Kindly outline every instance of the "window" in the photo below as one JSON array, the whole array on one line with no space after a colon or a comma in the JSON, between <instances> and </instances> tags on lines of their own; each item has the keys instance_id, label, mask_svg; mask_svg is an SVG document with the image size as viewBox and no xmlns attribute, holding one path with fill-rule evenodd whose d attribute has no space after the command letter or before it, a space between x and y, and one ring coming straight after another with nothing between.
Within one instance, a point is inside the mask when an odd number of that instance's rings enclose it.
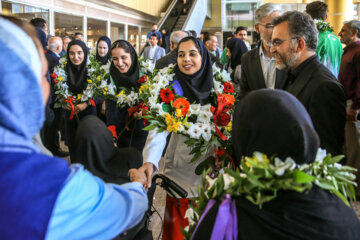
<instances>
[{"instance_id":1,"label":"window","mask_svg":"<svg viewBox=\"0 0 360 240\"><path fill-rule=\"evenodd\" d=\"M117 40L124 40L125 38L125 26L124 24L114 23L112 21L111 26L110 36L111 42L113 42Z\"/></svg>"},{"instance_id":2,"label":"window","mask_svg":"<svg viewBox=\"0 0 360 240\"><path fill-rule=\"evenodd\" d=\"M54 12L54 21L55 35L58 36L64 37L65 36L73 37L74 33L78 32L83 33L83 17L66 14L62 13Z\"/></svg>"},{"instance_id":3,"label":"window","mask_svg":"<svg viewBox=\"0 0 360 240\"><path fill-rule=\"evenodd\" d=\"M130 26L129 24L128 29L128 40L132 45L135 49L138 54L139 52L139 28L136 26Z\"/></svg>"},{"instance_id":4,"label":"window","mask_svg":"<svg viewBox=\"0 0 360 240\"><path fill-rule=\"evenodd\" d=\"M48 24L49 20L49 10L47 9L40 8L22 4L9 2L7 1L3 1L1 2L2 10L2 14L17 17L25 21L30 22L31 19L36 18L43 18Z\"/></svg>"},{"instance_id":5,"label":"window","mask_svg":"<svg viewBox=\"0 0 360 240\"><path fill-rule=\"evenodd\" d=\"M107 23L108 22L99 20L88 18L87 21L87 46L91 48L94 47L95 47L97 40L102 36L107 36L107 29L106 31L107 25Z\"/></svg>"}]
</instances>

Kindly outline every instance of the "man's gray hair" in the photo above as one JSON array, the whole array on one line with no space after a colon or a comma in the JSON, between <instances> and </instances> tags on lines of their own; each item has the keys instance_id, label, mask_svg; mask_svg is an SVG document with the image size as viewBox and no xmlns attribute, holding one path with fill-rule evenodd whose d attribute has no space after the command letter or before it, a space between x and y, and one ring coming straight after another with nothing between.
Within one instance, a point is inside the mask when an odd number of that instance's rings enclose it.
<instances>
[{"instance_id":1,"label":"man's gray hair","mask_svg":"<svg viewBox=\"0 0 360 240\"><path fill-rule=\"evenodd\" d=\"M296 11L288 11L282 15L272 20L272 25L276 26L284 22L289 22L288 29L290 37L297 38L301 38L305 41L307 48L315 52L317 48L318 38L318 31L316 26L313 20L309 14Z\"/></svg>"},{"instance_id":2,"label":"man's gray hair","mask_svg":"<svg viewBox=\"0 0 360 240\"><path fill-rule=\"evenodd\" d=\"M274 12L278 12L282 13L283 11L281 5L272 3L268 3L261 5L255 12L255 22L256 24L261 22L261 20L269 15Z\"/></svg>"},{"instance_id":3,"label":"man's gray hair","mask_svg":"<svg viewBox=\"0 0 360 240\"><path fill-rule=\"evenodd\" d=\"M48 44L48 49L52 51L56 50L61 44L62 42L61 38L55 36L50 38L49 37Z\"/></svg>"},{"instance_id":4,"label":"man's gray hair","mask_svg":"<svg viewBox=\"0 0 360 240\"><path fill-rule=\"evenodd\" d=\"M188 36L188 34L186 32L182 31L175 31L171 33L170 38L170 42L171 42L175 45L177 46L180 41L184 38Z\"/></svg>"},{"instance_id":5,"label":"man's gray hair","mask_svg":"<svg viewBox=\"0 0 360 240\"><path fill-rule=\"evenodd\" d=\"M346 21L345 20L344 25L347 24L351 25L350 26L350 30L353 31L358 30L357 37L360 38L360 21L356 20L352 20L350 21Z\"/></svg>"}]
</instances>

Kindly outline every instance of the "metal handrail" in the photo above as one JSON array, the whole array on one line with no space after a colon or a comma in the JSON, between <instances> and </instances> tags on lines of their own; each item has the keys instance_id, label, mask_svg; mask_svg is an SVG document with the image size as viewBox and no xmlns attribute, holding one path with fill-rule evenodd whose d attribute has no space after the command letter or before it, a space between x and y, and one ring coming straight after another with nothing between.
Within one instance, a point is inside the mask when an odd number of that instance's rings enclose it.
<instances>
[{"instance_id":1,"label":"metal handrail","mask_svg":"<svg viewBox=\"0 0 360 240\"><path fill-rule=\"evenodd\" d=\"M188 22L190 18L190 17L192 14L194 10L195 6L197 2L197 0L193 0L192 3L192 5L189 12L188 11L187 16L185 20L184 25L183 25L181 30L184 31L184 29Z\"/></svg>"},{"instance_id":2,"label":"metal handrail","mask_svg":"<svg viewBox=\"0 0 360 240\"><path fill-rule=\"evenodd\" d=\"M167 18L175 6L178 0L173 0L170 5L167 9L163 17L159 20L157 24L158 28L158 29L162 29L161 28L164 22ZM143 48L140 50L139 57L142 54L145 48L146 44L145 44Z\"/></svg>"}]
</instances>

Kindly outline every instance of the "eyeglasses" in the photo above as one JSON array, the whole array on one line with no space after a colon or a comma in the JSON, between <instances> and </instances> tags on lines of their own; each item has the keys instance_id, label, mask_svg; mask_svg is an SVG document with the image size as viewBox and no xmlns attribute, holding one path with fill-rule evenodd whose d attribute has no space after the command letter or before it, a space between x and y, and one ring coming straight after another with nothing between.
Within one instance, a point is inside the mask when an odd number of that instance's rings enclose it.
<instances>
[{"instance_id":1,"label":"eyeglasses","mask_svg":"<svg viewBox=\"0 0 360 240\"><path fill-rule=\"evenodd\" d=\"M280 46L283 42L296 39L299 39L299 37L293 37L289 39L279 40L281 39L276 39L269 43L271 43L271 46L276 47Z\"/></svg>"},{"instance_id":2,"label":"eyeglasses","mask_svg":"<svg viewBox=\"0 0 360 240\"><path fill-rule=\"evenodd\" d=\"M260 23L258 24L266 28L267 29L273 29L274 27L274 25L270 24L262 24Z\"/></svg>"}]
</instances>

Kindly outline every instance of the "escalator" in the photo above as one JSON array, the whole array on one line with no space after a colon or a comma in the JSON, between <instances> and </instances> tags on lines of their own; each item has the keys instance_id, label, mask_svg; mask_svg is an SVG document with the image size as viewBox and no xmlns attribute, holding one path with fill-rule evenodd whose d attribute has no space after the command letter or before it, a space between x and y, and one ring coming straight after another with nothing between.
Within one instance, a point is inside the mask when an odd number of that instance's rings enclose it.
<instances>
[{"instance_id":1,"label":"escalator","mask_svg":"<svg viewBox=\"0 0 360 240\"><path fill-rule=\"evenodd\" d=\"M206 16L208 4L207 5L208 0L187 0L187 5L183 4L183 0L173 0L169 7L165 13L164 17L158 22L159 29L168 28L171 32L179 30L187 31L191 30L195 30L199 36Z\"/></svg>"},{"instance_id":2,"label":"escalator","mask_svg":"<svg viewBox=\"0 0 360 240\"><path fill-rule=\"evenodd\" d=\"M208 0L187 0L188 5L186 6L184 5L183 0L173 0L164 15L160 20L157 25L158 25L158 30L167 28L171 32L179 30L188 31L192 30L196 31L197 35L199 36L206 17L208 4ZM141 54L143 50L142 48Z\"/></svg>"}]
</instances>

